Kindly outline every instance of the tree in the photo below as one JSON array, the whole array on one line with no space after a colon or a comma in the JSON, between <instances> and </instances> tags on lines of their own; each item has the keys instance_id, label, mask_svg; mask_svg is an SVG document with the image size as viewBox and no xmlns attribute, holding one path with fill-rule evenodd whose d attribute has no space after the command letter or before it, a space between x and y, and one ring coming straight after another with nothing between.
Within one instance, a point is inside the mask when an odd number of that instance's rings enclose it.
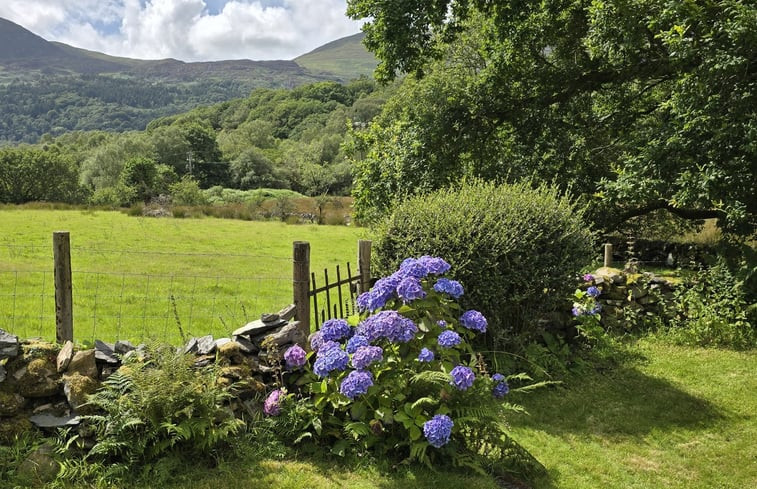
<instances>
[{"instance_id":1,"label":"tree","mask_svg":"<svg viewBox=\"0 0 757 489\"><path fill-rule=\"evenodd\" d=\"M455 151L444 157L444 144L435 149L433 143L444 134L464 143L460 158L477 169L491 156L464 153L481 142L502 145L503 164L498 175L506 179L509 169L530 169L536 179L550 179L593 200L597 221L609 228L632 217L663 209L685 218L717 218L725 229L746 235L755 232L757 204L754 187L757 162L756 127L757 9L753 1L725 0L704 2L547 0L540 2L480 0L424 0L410 3L390 0L348 0L348 13L355 18L370 18L364 28L367 46L380 58L378 77L386 82L402 72L412 73L409 84L417 83L423 93L415 103L443 105L429 120L444 124L435 137L425 137L424 118L405 117L405 127L394 127L388 122L378 129L392 128L400 143L395 152L408 154L395 160L407 169L414 160L441 181L461 170L448 168ZM468 68L468 72L454 81L455 94L450 101L431 89L440 85L433 75ZM380 180L370 187L386 186L376 165L366 166ZM417 81L427 74L432 81ZM376 150L370 143L362 151ZM429 155L415 151L420 145Z\"/></svg>"},{"instance_id":2,"label":"tree","mask_svg":"<svg viewBox=\"0 0 757 489\"><path fill-rule=\"evenodd\" d=\"M33 201L43 201L75 203L81 201L82 191L78 184L78 175L76 166L71 159L55 152L29 148L9 148L0 150L0 202L18 204Z\"/></svg>"},{"instance_id":3,"label":"tree","mask_svg":"<svg viewBox=\"0 0 757 489\"><path fill-rule=\"evenodd\" d=\"M147 203L155 194L155 184L157 176L157 169L155 161L153 159L142 157L138 157L127 160L121 174L121 182L127 187L135 189L135 200L140 200Z\"/></svg>"}]
</instances>

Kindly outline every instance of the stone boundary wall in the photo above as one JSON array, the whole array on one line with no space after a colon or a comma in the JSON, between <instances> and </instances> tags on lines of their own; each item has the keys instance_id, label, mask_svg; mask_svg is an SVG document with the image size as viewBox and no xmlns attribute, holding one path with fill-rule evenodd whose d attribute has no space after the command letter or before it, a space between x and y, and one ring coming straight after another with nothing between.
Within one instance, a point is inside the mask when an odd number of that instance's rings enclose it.
<instances>
[{"instance_id":1,"label":"stone boundary wall","mask_svg":"<svg viewBox=\"0 0 757 489\"><path fill-rule=\"evenodd\" d=\"M92 414L85 403L88 395L94 393L105 379L120 368L121 360L136 355L144 358L146 345L135 346L127 341L119 341L113 344L97 340L92 349L77 349L70 340L61 345L34 339L20 340L17 336L0 329L0 443L10 443L15 436L35 426L42 429L52 429L79 425L79 415ZM292 305L274 314L268 314L237 329L227 338L214 339L211 335L198 338L190 338L180 350L195 357L194 364L198 369L216 362L220 368L219 385L230 385L240 380L248 380L245 384L250 392L238 392L239 397L251 397L250 393L263 392L273 383L276 363L280 362L285 350L294 344L304 345L306 341L297 321L292 321L296 308ZM232 403L232 408L245 409L240 403Z\"/></svg>"}]
</instances>

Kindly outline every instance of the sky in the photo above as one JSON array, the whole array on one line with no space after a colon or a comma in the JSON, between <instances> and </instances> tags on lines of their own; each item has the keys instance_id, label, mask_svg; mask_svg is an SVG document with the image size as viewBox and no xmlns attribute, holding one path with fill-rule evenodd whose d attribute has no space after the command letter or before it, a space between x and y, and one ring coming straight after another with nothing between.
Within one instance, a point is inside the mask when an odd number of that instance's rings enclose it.
<instances>
[{"instance_id":1,"label":"sky","mask_svg":"<svg viewBox=\"0 0 757 489\"><path fill-rule=\"evenodd\" d=\"M256 60L291 59L333 40L360 32L361 23L345 17L346 0L0 0L0 17L7 19L50 41L58 41L77 47L119 56L144 59L176 58L185 61L211 61L229 59L251 59Z\"/></svg>"}]
</instances>

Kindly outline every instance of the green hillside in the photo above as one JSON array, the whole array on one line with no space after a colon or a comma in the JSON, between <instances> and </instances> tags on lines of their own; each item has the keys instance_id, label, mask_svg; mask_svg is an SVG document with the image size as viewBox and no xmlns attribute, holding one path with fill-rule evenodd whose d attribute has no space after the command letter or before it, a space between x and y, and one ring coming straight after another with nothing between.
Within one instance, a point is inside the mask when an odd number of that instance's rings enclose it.
<instances>
[{"instance_id":1,"label":"green hillside","mask_svg":"<svg viewBox=\"0 0 757 489\"><path fill-rule=\"evenodd\" d=\"M296 63L314 73L329 73L339 76L345 81L361 75L370 77L378 63L375 57L362 44L364 33L360 33L331 42L295 59Z\"/></svg>"}]
</instances>

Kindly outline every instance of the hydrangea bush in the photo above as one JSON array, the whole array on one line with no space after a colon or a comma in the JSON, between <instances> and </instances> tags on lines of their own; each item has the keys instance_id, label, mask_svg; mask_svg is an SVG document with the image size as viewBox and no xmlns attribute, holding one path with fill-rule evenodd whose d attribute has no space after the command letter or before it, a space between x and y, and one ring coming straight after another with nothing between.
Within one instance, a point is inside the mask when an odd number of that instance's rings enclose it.
<instances>
[{"instance_id":1,"label":"hydrangea bush","mask_svg":"<svg viewBox=\"0 0 757 489\"><path fill-rule=\"evenodd\" d=\"M512 453L512 442L503 430L506 411L522 411L521 407L503 400L511 389L507 382L529 380L522 374L506 376L504 372L489 372L481 356L470 346L473 339L487 331L487 319L477 310L462 310L456 301L465 293L462 284L446 276L451 267L441 258L424 256L405 260L396 272L377 281L371 290L360 295L356 301L360 313L346 320L334 319L325 322L321 330L311 336L308 362L299 370L300 362L287 360L287 364L299 366L289 374L290 394L275 396L282 415L290 414L301 422L302 435L330 443L334 452L341 453L350 448L359 452L371 451L375 454L396 454L430 463L434 458L446 457L458 464L475 464L483 457L505 457L505 447L497 452L496 444L509 443L507 453ZM533 389L533 384L512 390ZM486 433L486 440L474 434Z\"/></svg>"}]
</instances>

